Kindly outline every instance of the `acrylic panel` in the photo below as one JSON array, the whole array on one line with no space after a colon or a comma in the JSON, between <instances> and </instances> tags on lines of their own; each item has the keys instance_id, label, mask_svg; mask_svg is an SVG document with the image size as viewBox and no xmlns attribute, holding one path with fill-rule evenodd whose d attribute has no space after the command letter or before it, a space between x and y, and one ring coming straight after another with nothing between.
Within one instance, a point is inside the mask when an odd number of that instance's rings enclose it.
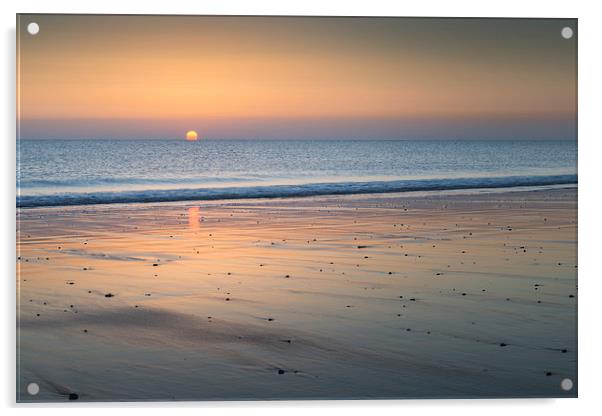
<instances>
[{"instance_id":1,"label":"acrylic panel","mask_svg":"<svg viewBox=\"0 0 602 416\"><path fill-rule=\"evenodd\" d=\"M352 17L85 15L22 14L17 16L17 402L112 401L577 397L577 19L539 19Z\"/></svg>"}]
</instances>

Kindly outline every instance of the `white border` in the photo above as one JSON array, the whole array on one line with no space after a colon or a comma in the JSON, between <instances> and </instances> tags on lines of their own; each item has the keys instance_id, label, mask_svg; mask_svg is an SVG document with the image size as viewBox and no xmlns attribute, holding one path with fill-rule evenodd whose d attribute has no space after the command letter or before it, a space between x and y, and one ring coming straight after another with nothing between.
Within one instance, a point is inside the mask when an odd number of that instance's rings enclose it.
<instances>
[{"instance_id":1,"label":"white border","mask_svg":"<svg viewBox=\"0 0 602 416\"><path fill-rule=\"evenodd\" d=\"M599 316L602 275L597 260L602 217L598 208L602 198L598 197L602 175L599 169L602 145L600 110L602 62L600 53L602 18L597 2L513 0L492 2L471 0L437 1L428 0L407 2L398 1L312 0L278 1L256 0L203 1L181 0L21 0L17 3L9 0L0 2L3 36L3 63L1 67L4 98L1 103L3 123L1 185L2 205L0 251L3 268L2 313L2 375L0 379L1 404L7 407L21 407L27 412L42 410L48 415L62 415L66 412L87 412L106 415L107 408L121 408L134 413L161 414L176 406L178 413L191 414L205 413L222 414L238 411L253 415L300 415L308 412L323 415L336 411L352 416L373 412L384 414L416 413L455 415L507 415L511 413L543 413L547 415L590 414L600 410L601 341ZM14 345L15 327L15 207L15 16L16 12L29 13L233 14L363 15L501 17L550 17L579 18L579 222L581 226L579 236L579 399L547 400L473 400L313 402L269 402L146 404L88 404L31 406L15 405L15 349Z\"/></svg>"}]
</instances>

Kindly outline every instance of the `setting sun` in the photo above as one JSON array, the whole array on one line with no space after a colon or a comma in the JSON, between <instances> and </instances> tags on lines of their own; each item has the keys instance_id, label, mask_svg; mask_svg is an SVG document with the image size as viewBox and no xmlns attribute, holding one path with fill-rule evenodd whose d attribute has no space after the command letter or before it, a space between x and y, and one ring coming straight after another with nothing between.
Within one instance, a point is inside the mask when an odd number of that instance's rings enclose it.
<instances>
[{"instance_id":1,"label":"setting sun","mask_svg":"<svg viewBox=\"0 0 602 416\"><path fill-rule=\"evenodd\" d=\"M198 139L198 135L196 131L192 130L191 130L186 133L186 140L189 141L197 141Z\"/></svg>"}]
</instances>

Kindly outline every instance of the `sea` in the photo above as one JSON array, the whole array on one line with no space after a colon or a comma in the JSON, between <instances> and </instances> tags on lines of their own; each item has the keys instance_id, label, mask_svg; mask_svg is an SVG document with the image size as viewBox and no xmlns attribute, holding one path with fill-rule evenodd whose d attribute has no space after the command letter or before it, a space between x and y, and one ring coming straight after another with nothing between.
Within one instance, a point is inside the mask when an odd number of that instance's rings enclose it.
<instances>
[{"instance_id":1,"label":"sea","mask_svg":"<svg viewBox=\"0 0 602 416\"><path fill-rule=\"evenodd\" d=\"M274 198L433 191L572 186L577 185L577 142L573 140L344 140L201 140L194 142L179 140L76 140L45 139L41 140L19 140L17 144L17 208L76 205Z\"/></svg>"}]
</instances>

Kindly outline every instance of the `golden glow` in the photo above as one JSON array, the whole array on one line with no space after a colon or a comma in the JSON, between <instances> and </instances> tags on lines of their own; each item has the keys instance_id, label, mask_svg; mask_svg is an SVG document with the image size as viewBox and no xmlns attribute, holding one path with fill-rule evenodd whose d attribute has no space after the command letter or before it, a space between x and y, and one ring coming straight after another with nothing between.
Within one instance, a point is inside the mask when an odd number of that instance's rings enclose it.
<instances>
[{"instance_id":1,"label":"golden glow","mask_svg":"<svg viewBox=\"0 0 602 416\"><path fill-rule=\"evenodd\" d=\"M23 33L19 38L19 118L47 125L58 120L60 125L73 126L73 120L89 120L88 127L104 132L118 120L128 120L143 134L149 134L149 121L158 121L174 135L190 126L189 121L202 122L205 134L246 132L251 120L261 126L281 120L336 120L342 126L350 119L395 119L458 122L468 119L507 118L511 120L537 117L548 120L574 116L576 109L576 44L559 36L560 28L571 23L549 20L403 19L220 17L34 15L23 20L39 22L44 31L34 37ZM211 131L210 123L222 123L228 127ZM272 128L277 132L285 131L284 124Z\"/></svg>"},{"instance_id":2,"label":"golden glow","mask_svg":"<svg viewBox=\"0 0 602 416\"><path fill-rule=\"evenodd\" d=\"M196 131L192 130L191 130L186 133L186 140L189 141L197 141L198 139L198 135Z\"/></svg>"}]
</instances>

